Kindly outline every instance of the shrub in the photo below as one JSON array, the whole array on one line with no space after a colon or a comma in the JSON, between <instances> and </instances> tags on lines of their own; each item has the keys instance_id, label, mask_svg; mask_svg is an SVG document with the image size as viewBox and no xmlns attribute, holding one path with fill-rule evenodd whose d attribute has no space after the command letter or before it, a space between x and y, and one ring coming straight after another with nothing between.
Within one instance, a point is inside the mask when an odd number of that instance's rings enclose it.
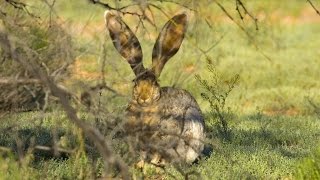
<instances>
[{"instance_id":1,"label":"shrub","mask_svg":"<svg viewBox=\"0 0 320 180\"><path fill-rule=\"evenodd\" d=\"M216 126L219 133L225 140L231 140L231 133L230 129L228 125L228 121L231 117L232 114L229 108L225 106L228 96L240 79L238 74L231 78L227 80L223 81L220 74L217 71L214 65L208 62L207 64L207 68L210 74L210 79L208 80L203 79L198 75L196 75L196 79L203 89L205 91L201 93L202 98L209 103L211 109L209 113L210 117L209 116L210 120L213 120L215 126Z\"/></svg>"},{"instance_id":2,"label":"shrub","mask_svg":"<svg viewBox=\"0 0 320 180\"><path fill-rule=\"evenodd\" d=\"M64 30L61 23L60 24L51 19L48 21L23 13L17 10L5 3L0 3L2 7L5 11L6 15L0 17L0 27L13 36L18 39L22 46L26 47L34 53L27 56L39 56L39 63L44 70L56 81L59 81L68 75L67 70L68 65L72 63L73 59L73 47L70 35ZM30 73L25 70L23 66L16 62L0 48L0 53L3 58L0 62L0 111L25 111L34 109L38 109L44 106L45 100L45 90L42 84Z\"/></svg>"}]
</instances>

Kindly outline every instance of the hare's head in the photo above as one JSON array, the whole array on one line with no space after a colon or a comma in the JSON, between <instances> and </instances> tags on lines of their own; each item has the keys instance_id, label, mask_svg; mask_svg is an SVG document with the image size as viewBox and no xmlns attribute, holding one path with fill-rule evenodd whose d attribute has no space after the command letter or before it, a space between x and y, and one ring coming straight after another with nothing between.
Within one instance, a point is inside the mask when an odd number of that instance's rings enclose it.
<instances>
[{"instance_id":1,"label":"hare's head","mask_svg":"<svg viewBox=\"0 0 320 180\"><path fill-rule=\"evenodd\" d=\"M180 14L175 16L166 23L160 33L153 48L152 57L152 67L149 69L144 68L142 61L143 57L141 46L137 38L128 26L116 12L108 12L105 14L106 26L109 31L110 36L116 49L127 61L130 65L136 77L134 81L135 83L133 94L133 98L141 105L147 105L152 103L160 98L160 87L157 81L165 64L171 57L177 53L180 47L186 31L187 22L187 18L186 14Z\"/></svg>"},{"instance_id":2,"label":"hare's head","mask_svg":"<svg viewBox=\"0 0 320 180\"><path fill-rule=\"evenodd\" d=\"M156 101L160 98L160 89L161 89L154 74L150 71L146 71L146 72L138 76L134 81L133 96L133 100L134 100L139 104L143 106L147 106L147 105L151 104Z\"/></svg>"}]
</instances>

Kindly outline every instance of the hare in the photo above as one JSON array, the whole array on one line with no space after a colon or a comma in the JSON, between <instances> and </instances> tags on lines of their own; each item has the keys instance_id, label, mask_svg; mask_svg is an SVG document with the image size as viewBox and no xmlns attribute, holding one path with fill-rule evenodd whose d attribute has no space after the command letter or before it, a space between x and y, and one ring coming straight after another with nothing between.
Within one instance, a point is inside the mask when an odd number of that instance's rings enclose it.
<instances>
[{"instance_id":1,"label":"hare","mask_svg":"<svg viewBox=\"0 0 320 180\"><path fill-rule=\"evenodd\" d=\"M158 37L154 46L152 54L152 66L149 70L144 67L142 62L143 56L140 44L137 38L124 21L114 12L105 12L106 27L109 31L110 36L116 49L130 65L135 75L132 99L128 106L126 117L129 119L124 128L132 133L138 129L145 132L141 138L145 143L139 144L141 150L152 152L152 162L159 162L159 160L193 163L200 155L204 147L203 141L205 138L205 125L203 116L198 104L192 95L185 90L171 87L161 87L157 81L165 65L169 59L177 53L182 43L187 27L187 14L182 14L176 15L165 24Z\"/></svg>"}]
</instances>

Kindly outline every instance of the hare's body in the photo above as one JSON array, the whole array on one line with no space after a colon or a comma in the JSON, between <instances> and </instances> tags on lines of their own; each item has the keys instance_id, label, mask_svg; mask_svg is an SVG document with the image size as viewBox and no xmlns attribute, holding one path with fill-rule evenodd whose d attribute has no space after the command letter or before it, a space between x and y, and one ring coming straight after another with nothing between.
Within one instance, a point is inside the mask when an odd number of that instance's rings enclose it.
<instances>
[{"instance_id":1,"label":"hare's body","mask_svg":"<svg viewBox=\"0 0 320 180\"><path fill-rule=\"evenodd\" d=\"M137 141L136 146L142 151L146 152L153 160L155 156L157 161L161 159L168 161L184 161L189 163L194 161L201 153L204 147L203 141L205 137L204 129L205 125L201 111L196 101L191 94L184 90L170 87L160 87L157 80L164 66L169 59L178 52L186 31L187 21L187 16L184 14L176 15L165 24L156 41L152 55L152 67L149 69L144 68L142 61L142 51L138 39L126 24L121 20L120 16L115 13L106 13L106 24L114 45L120 54L127 60L136 76L134 82L133 97L127 109L127 121L124 125L124 129Z\"/></svg>"},{"instance_id":2,"label":"hare's body","mask_svg":"<svg viewBox=\"0 0 320 180\"><path fill-rule=\"evenodd\" d=\"M171 155L176 159L180 159L184 160L189 163L194 162L201 153L203 149L203 140L205 139L204 128L204 120L200 108L195 100L188 92L184 90L167 87L161 89L163 96L159 99L160 108L162 109L161 116L162 118L160 122L161 128L168 132L174 134L170 136L180 135L175 138L176 146L171 149Z\"/></svg>"},{"instance_id":3,"label":"hare's body","mask_svg":"<svg viewBox=\"0 0 320 180\"><path fill-rule=\"evenodd\" d=\"M141 106L134 98L127 109L129 123L127 129L129 132L130 130L141 133L144 130L149 132L148 134L142 133L143 136L150 136L145 138L145 142L154 146L159 149L160 153L165 155L164 159L178 161L182 160L189 163L194 162L201 153L203 149L203 140L205 139L204 126L204 120L200 109L195 99L190 94L190 93L182 89L178 89L170 87L162 87L160 90L160 97L158 100L147 106ZM152 147L148 148L152 150Z\"/></svg>"}]
</instances>

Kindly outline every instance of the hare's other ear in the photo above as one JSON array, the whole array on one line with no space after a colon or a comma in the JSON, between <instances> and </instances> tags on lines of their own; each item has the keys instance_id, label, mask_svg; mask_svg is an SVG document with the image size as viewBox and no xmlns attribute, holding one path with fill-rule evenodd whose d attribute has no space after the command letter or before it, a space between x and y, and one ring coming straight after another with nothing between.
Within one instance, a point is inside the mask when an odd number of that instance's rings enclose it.
<instances>
[{"instance_id":1,"label":"hare's other ear","mask_svg":"<svg viewBox=\"0 0 320 180\"><path fill-rule=\"evenodd\" d=\"M122 21L120 16L115 12L111 12L109 11L104 14L106 15L105 16L106 26L109 31L110 36L113 42L113 44L119 53L127 60L134 72L136 76L146 70L143 66L142 59L142 56L143 58L141 47L139 42L137 38L131 30L124 21Z\"/></svg>"},{"instance_id":2,"label":"hare's other ear","mask_svg":"<svg viewBox=\"0 0 320 180\"><path fill-rule=\"evenodd\" d=\"M152 57L152 69L157 77L161 75L160 74L165 64L171 57L177 53L180 47L184 37L186 31L187 23L187 15L185 14L180 14L175 16L166 23L160 33L157 39L153 50Z\"/></svg>"}]
</instances>

